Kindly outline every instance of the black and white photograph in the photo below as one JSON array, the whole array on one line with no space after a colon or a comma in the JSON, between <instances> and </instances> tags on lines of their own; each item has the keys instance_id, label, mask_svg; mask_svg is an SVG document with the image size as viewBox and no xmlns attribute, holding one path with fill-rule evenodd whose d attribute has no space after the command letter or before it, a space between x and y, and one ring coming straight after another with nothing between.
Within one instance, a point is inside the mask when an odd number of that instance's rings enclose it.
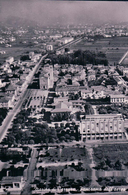
<instances>
[{"instance_id":1,"label":"black and white photograph","mask_svg":"<svg viewBox=\"0 0 128 195\"><path fill-rule=\"evenodd\" d=\"M128 2L124 1L109 1L39 0L0 0L0 195L87 195L91 194L102 195L128 195Z\"/></svg>"}]
</instances>

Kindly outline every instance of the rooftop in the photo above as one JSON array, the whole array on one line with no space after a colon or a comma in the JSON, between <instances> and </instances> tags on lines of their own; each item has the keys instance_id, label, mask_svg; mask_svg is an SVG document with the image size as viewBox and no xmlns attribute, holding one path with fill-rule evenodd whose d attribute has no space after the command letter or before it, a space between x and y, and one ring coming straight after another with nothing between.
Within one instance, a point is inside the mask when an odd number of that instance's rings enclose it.
<instances>
[{"instance_id":1,"label":"rooftop","mask_svg":"<svg viewBox=\"0 0 128 195\"><path fill-rule=\"evenodd\" d=\"M125 98L125 95L123 94L110 94L110 97L113 98Z\"/></svg>"},{"instance_id":2,"label":"rooftop","mask_svg":"<svg viewBox=\"0 0 128 195\"><path fill-rule=\"evenodd\" d=\"M0 183L3 185L6 184L12 184L14 182L21 182L21 181L23 177L19 176L14 177L8 176L4 177L3 177Z\"/></svg>"},{"instance_id":3,"label":"rooftop","mask_svg":"<svg viewBox=\"0 0 128 195\"><path fill-rule=\"evenodd\" d=\"M110 119L115 118L121 117L122 119L122 114L97 114L95 115L86 115L86 119L99 119L112 118Z\"/></svg>"},{"instance_id":4,"label":"rooftop","mask_svg":"<svg viewBox=\"0 0 128 195\"><path fill-rule=\"evenodd\" d=\"M6 91L15 91L16 89L16 87L15 86L10 84L6 89Z\"/></svg>"}]
</instances>

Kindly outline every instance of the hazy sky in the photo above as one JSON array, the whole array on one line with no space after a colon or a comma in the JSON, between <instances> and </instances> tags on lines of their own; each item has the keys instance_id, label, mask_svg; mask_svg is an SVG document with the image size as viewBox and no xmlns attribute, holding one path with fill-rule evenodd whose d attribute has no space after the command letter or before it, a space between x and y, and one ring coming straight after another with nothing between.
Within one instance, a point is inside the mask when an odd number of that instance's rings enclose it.
<instances>
[{"instance_id":1,"label":"hazy sky","mask_svg":"<svg viewBox=\"0 0 128 195\"><path fill-rule=\"evenodd\" d=\"M42 24L48 24L48 25L56 23L56 21L58 21L63 24L76 22L76 24L85 22L89 23L97 23L113 21L116 22L128 21L128 2L121 2L115 1L117 2L103 1L104 2L98 1L56 1L50 0L52 1L44 0L0 0L0 21L4 21L6 19L10 19L12 16L34 21L39 23Z\"/></svg>"}]
</instances>

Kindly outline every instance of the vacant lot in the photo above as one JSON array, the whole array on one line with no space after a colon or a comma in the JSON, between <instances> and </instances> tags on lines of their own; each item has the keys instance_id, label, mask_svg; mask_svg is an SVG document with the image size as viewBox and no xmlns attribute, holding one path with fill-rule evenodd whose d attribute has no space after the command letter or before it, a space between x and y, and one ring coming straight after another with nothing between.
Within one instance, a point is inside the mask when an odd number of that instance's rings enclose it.
<instances>
[{"instance_id":1,"label":"vacant lot","mask_svg":"<svg viewBox=\"0 0 128 195\"><path fill-rule=\"evenodd\" d=\"M98 163L107 158L108 159L113 163L114 163L119 160L120 160L125 164L127 164L128 160L128 144L126 143L122 144L117 144L103 145L96 147L93 148L94 154L94 159L96 162L97 163Z\"/></svg>"},{"instance_id":2,"label":"vacant lot","mask_svg":"<svg viewBox=\"0 0 128 195\"><path fill-rule=\"evenodd\" d=\"M86 161L88 164L89 160L88 155L86 149L83 147L66 147L62 146L60 147L54 148L50 148L47 150L46 151L45 155L41 155L38 160L40 162L50 163L51 162L67 162L76 160L81 161Z\"/></svg>"}]
</instances>

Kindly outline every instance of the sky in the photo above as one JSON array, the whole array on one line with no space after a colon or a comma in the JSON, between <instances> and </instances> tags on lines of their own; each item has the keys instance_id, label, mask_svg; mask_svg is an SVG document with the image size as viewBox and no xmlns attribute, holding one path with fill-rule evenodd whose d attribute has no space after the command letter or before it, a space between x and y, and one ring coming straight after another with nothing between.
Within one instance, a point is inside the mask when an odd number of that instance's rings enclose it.
<instances>
[{"instance_id":1,"label":"sky","mask_svg":"<svg viewBox=\"0 0 128 195\"><path fill-rule=\"evenodd\" d=\"M108 22L128 22L128 2L124 2L118 1L114 2L106 1L72 1L74 0L69 1L65 1L43 0L0 0L0 21L13 20L17 18L21 18L25 20L32 21L36 23L38 23L42 25L50 25L54 24L58 22L64 25L65 24L72 23L76 24L83 23L93 23L100 24Z\"/></svg>"}]
</instances>

